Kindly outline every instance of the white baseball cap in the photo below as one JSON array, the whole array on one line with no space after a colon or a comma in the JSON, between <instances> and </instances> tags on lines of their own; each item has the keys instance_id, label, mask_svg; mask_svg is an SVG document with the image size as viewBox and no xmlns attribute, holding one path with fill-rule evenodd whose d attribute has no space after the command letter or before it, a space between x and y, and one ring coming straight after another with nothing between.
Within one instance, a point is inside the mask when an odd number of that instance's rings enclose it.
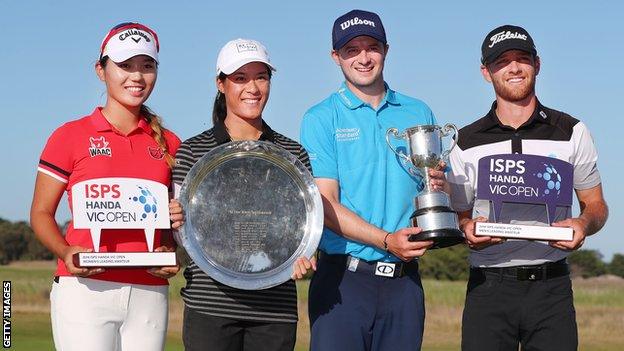
<instances>
[{"instance_id":1,"label":"white baseball cap","mask_svg":"<svg viewBox=\"0 0 624 351\"><path fill-rule=\"evenodd\" d=\"M254 62L261 62L267 65L272 71L276 71L274 67L270 62L269 56L267 50L260 42L249 39L238 39L230 41L223 46L218 55L216 68L217 74L223 73L227 75L231 74L247 63Z\"/></svg>"},{"instance_id":2,"label":"white baseball cap","mask_svg":"<svg viewBox=\"0 0 624 351\"><path fill-rule=\"evenodd\" d=\"M158 57L159 45L158 38L155 32L146 26L138 23L130 22L117 25L110 30L102 42L100 53L100 58L107 56L114 62L119 63L138 55L146 55L151 57L158 63Z\"/></svg>"}]
</instances>

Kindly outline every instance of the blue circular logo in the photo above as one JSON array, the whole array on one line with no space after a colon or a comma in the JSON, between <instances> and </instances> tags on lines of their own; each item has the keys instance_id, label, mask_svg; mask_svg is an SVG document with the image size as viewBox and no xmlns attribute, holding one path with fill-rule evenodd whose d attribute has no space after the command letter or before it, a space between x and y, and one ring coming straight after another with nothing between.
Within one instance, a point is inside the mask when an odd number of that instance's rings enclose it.
<instances>
[{"instance_id":1,"label":"blue circular logo","mask_svg":"<svg viewBox=\"0 0 624 351\"><path fill-rule=\"evenodd\" d=\"M133 201L140 204L142 208L141 220L147 219L148 217L153 215L153 219L157 218L157 200L154 196L149 189L139 186L138 185L139 190L139 194L130 198Z\"/></svg>"},{"instance_id":2,"label":"blue circular logo","mask_svg":"<svg viewBox=\"0 0 624 351\"><path fill-rule=\"evenodd\" d=\"M545 182L544 195L554 194L558 195L560 194L561 184L562 179L560 174L557 171L554 166L548 164L544 164L545 168L543 172L538 172L537 177L542 179Z\"/></svg>"}]
</instances>

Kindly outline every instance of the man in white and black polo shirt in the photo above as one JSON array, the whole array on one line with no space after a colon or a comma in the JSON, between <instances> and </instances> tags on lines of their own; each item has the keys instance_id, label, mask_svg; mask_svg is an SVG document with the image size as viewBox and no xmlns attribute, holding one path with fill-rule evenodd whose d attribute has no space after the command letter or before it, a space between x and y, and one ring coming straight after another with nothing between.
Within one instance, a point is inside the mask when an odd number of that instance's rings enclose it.
<instances>
[{"instance_id":1,"label":"man in white and black polo shirt","mask_svg":"<svg viewBox=\"0 0 624 351\"><path fill-rule=\"evenodd\" d=\"M535 97L535 81L540 68L540 61L531 36L521 27L506 25L492 30L483 41L481 70L485 80L493 84L496 99L487 115L459 131L458 145L451 154L450 160L452 171L448 179L453 189L453 206L459 213L461 223L471 250L470 257L471 270L463 317L462 350L518 350L519 342L524 350L577 350L578 340L570 278L566 258L571 251L580 248L586 237L599 231L606 221L608 212L603 196L600 177L597 167L597 153L588 129L583 123L567 114L543 106ZM569 207L557 208L554 225L574 228L573 241L544 241L516 240L474 235L475 221L494 221L489 200L476 200L478 160L489 155L514 153L530 154L556 158L571 163L574 171L573 184L582 213L574 218ZM544 205L505 203L496 221L506 223L544 225L548 223Z\"/></svg>"}]
</instances>

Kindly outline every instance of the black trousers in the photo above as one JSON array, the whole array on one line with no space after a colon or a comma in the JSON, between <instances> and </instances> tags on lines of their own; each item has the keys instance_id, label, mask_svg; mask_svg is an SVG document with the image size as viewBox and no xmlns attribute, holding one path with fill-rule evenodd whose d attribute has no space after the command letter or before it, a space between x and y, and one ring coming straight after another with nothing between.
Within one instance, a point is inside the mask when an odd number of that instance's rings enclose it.
<instances>
[{"instance_id":1,"label":"black trousers","mask_svg":"<svg viewBox=\"0 0 624 351\"><path fill-rule=\"evenodd\" d=\"M577 350L578 338L572 289L569 275L548 279L530 281L495 273L471 270L463 316L462 329L462 351L518 351L520 343L522 351L560 351Z\"/></svg>"},{"instance_id":2,"label":"black trousers","mask_svg":"<svg viewBox=\"0 0 624 351\"><path fill-rule=\"evenodd\" d=\"M295 347L297 323L279 323L244 321L214 316L197 312L185 306L183 326L183 341L186 351L246 351L250 350L269 351L292 351Z\"/></svg>"}]
</instances>

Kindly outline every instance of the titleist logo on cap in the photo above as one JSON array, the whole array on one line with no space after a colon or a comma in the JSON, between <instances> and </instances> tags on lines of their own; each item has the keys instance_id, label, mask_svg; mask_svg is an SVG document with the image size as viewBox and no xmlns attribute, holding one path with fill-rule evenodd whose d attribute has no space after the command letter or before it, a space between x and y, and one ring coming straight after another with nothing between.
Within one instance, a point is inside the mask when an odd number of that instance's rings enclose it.
<instances>
[{"instance_id":1,"label":"titleist logo on cap","mask_svg":"<svg viewBox=\"0 0 624 351\"><path fill-rule=\"evenodd\" d=\"M368 20L362 20L357 17L354 17L354 18L341 23L340 26L343 31L351 26L360 25L366 25L370 26L375 27L375 25L374 21Z\"/></svg>"},{"instance_id":2,"label":"titleist logo on cap","mask_svg":"<svg viewBox=\"0 0 624 351\"><path fill-rule=\"evenodd\" d=\"M487 47L491 48L496 44L502 41L509 39L516 39L527 40L527 35L518 33L518 32L511 33L510 31L505 31L498 33L489 38L492 43Z\"/></svg>"},{"instance_id":3,"label":"titleist logo on cap","mask_svg":"<svg viewBox=\"0 0 624 351\"><path fill-rule=\"evenodd\" d=\"M246 43L237 43L236 46L238 52L253 51L258 51L258 48L256 44L254 43L248 42Z\"/></svg>"}]
</instances>

